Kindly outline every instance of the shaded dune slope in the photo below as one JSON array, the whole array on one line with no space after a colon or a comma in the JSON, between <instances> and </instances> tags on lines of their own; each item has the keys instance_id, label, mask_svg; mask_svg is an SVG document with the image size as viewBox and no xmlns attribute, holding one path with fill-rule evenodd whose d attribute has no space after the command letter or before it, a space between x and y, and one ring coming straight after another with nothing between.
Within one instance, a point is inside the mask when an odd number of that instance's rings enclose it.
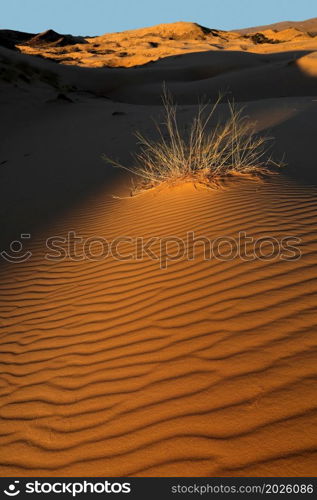
<instances>
[{"instance_id":1,"label":"shaded dune slope","mask_svg":"<svg viewBox=\"0 0 317 500\"><path fill-rule=\"evenodd\" d=\"M203 261L202 247L197 246L195 260L170 261L166 270L160 270L157 262L150 259L119 261L109 257L99 261L86 260L54 262L45 260L44 234L32 243L33 258L20 265L7 264L1 268L1 415L2 475L211 475L224 476L255 475L315 475L317 454L317 399L313 381L316 376L317 318L315 308L317 285L316 261L317 241L313 228L317 222L316 188L303 187L282 178L265 184L239 183L222 191L196 190L191 184L127 200L111 200L102 193L56 223L47 234L64 236L71 229L83 237L105 237L110 241L119 235L150 237L184 236L188 230L212 239L219 236L235 236L242 230L252 237L296 235L302 239L300 260L259 260L244 262L239 259Z\"/></svg>"},{"instance_id":2,"label":"shaded dune slope","mask_svg":"<svg viewBox=\"0 0 317 500\"><path fill-rule=\"evenodd\" d=\"M62 76L73 84L119 102L124 102L138 104L161 104L162 82L166 82L179 104L196 104L203 99L216 100L220 92L230 99L234 98L237 101L246 101L277 97L306 96L315 95L316 87L317 65L316 52L304 50L271 54L255 54L238 51L228 51L224 52L210 51L173 56L135 68L106 68L102 69L86 68L65 68L58 69Z\"/></svg>"},{"instance_id":3,"label":"shaded dune slope","mask_svg":"<svg viewBox=\"0 0 317 500\"><path fill-rule=\"evenodd\" d=\"M244 102L252 100L299 96L315 96L317 71L317 51L301 50L271 54L259 54L236 51L209 51L173 56L135 68L86 68L61 65L1 48L0 56L6 64L15 65L26 64L37 71L48 71L55 75L57 80L54 84L66 88L72 88L116 101L137 104L161 104L162 85L165 81L179 104L196 104L202 100L215 100L221 92L226 98Z\"/></svg>"},{"instance_id":4,"label":"shaded dune slope","mask_svg":"<svg viewBox=\"0 0 317 500\"><path fill-rule=\"evenodd\" d=\"M181 104L196 104L201 99L208 99L215 100L221 92L226 98L241 101L259 100L264 98L314 95L316 89L317 61L312 56L309 61L310 72L306 70L300 61L309 53L305 51L294 57L294 53L272 54L270 58L257 54L246 54L239 52L228 52L222 54L221 61L218 53L212 52L178 56L179 60L174 61L174 70L168 68L167 60L153 64L152 68L135 70L128 82L120 81L124 73L117 73L117 84L113 89L109 88L105 93L114 100L135 103L157 104L161 102L161 95L162 82L166 81L170 90ZM101 86L99 92L104 93Z\"/></svg>"}]
</instances>

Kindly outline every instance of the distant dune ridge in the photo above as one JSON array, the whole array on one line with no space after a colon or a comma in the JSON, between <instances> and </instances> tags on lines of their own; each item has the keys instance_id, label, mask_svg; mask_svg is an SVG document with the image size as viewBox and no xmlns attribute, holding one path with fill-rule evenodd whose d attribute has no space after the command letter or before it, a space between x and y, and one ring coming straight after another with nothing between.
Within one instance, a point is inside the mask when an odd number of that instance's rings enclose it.
<instances>
[{"instance_id":1,"label":"distant dune ridge","mask_svg":"<svg viewBox=\"0 0 317 500\"><path fill-rule=\"evenodd\" d=\"M114 66L128 67L143 64L173 55L215 50L235 50L261 53L297 50L316 49L317 18L300 23L282 23L244 30L226 31L201 26L195 23L183 22L156 25L151 27L127 31L120 33L112 33L94 37L82 37L60 34L51 29L37 35L7 30L0 30L0 45L14 42L16 48L27 54L37 55L64 63L91 67Z\"/></svg>"},{"instance_id":2,"label":"distant dune ridge","mask_svg":"<svg viewBox=\"0 0 317 500\"><path fill-rule=\"evenodd\" d=\"M294 28L304 32L308 32L317 33L317 16L303 21L286 21L275 23L269 25L265 25L254 27L232 30L239 33L248 33L257 32L270 29L276 31L282 31L290 28Z\"/></svg>"},{"instance_id":3,"label":"distant dune ridge","mask_svg":"<svg viewBox=\"0 0 317 500\"><path fill-rule=\"evenodd\" d=\"M57 47L55 46L62 47L67 45L71 45L81 43L85 43L85 39L82 37L75 37L71 35L61 35L53 30L48 30L35 36L28 40L28 44L31 46L43 46L47 45Z\"/></svg>"},{"instance_id":4,"label":"distant dune ridge","mask_svg":"<svg viewBox=\"0 0 317 500\"><path fill-rule=\"evenodd\" d=\"M205 28L194 23L176 23L93 37L75 37L50 30L39 34L0 30L0 51L0 209L2 216L0 259L1 370L0 375L0 475L6 476L315 476L317 463L317 319L316 308L317 276L317 175L315 161L317 154L317 40L312 19L299 24L247 29L245 33ZM217 108L216 124L228 119L228 101L234 101L258 133L276 138L272 150L278 159L285 155L288 166L278 175L261 182L225 178L221 190L206 190L191 182L174 186L165 185L134 198L129 197L131 178L102 160L103 152L127 166L133 165L132 154L138 152L136 129L154 141L157 137L153 121L164 122L161 96L163 81L177 103L180 131L187 130L201 101L216 102L220 92L225 96ZM124 241L119 248L124 256L101 254L101 238L110 242L121 237L157 239L152 250L167 261L163 270L156 258L124 258L131 247ZM205 260L202 241L230 238L237 242L237 255ZM160 242L170 237L185 239L190 231L201 240L188 244L194 258L174 258L175 247L159 249ZM287 236L298 242L296 258L282 258L277 245L270 246L267 239L280 242ZM264 258L247 259L238 236L242 230L250 239L246 250L252 254L254 240L264 252ZM32 256L20 263L8 261L21 255L10 250L10 243L18 239ZM55 250L49 261L47 238L62 237L61 255ZM68 245L70 233L83 239L76 247Z\"/></svg>"}]
</instances>

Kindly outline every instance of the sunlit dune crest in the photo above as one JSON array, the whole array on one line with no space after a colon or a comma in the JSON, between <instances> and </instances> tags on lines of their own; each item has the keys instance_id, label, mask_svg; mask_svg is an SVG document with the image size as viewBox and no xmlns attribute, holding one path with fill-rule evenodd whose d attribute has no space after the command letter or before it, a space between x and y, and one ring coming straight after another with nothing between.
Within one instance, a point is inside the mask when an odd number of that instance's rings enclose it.
<instances>
[{"instance_id":1,"label":"sunlit dune crest","mask_svg":"<svg viewBox=\"0 0 317 500\"><path fill-rule=\"evenodd\" d=\"M38 55L70 65L78 65L90 67L128 67L145 64L165 57L193 52L200 52L214 50L240 50L248 52L265 53L295 50L317 49L317 42L316 33L312 31L303 31L295 27L288 27L282 30L265 29L257 32L249 32L243 33L214 29L201 26L195 23L181 22L167 24L161 24L156 26L117 33L112 33L94 37L74 37L70 35L62 35L51 30L26 38L16 46L24 53Z\"/></svg>"}]
</instances>

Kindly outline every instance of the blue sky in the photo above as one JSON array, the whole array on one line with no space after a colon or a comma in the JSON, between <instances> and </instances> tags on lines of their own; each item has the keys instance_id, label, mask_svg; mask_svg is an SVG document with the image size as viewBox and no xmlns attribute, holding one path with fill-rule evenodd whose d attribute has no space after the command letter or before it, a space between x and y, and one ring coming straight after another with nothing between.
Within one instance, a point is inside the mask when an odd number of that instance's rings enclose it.
<instances>
[{"instance_id":1,"label":"blue sky","mask_svg":"<svg viewBox=\"0 0 317 500\"><path fill-rule=\"evenodd\" d=\"M302 20L317 16L317 0L167 0L1 0L0 28L14 29L30 32L39 32L51 28L59 32L86 35L99 35L104 33L137 28L162 23L180 21L193 21L211 28L230 29L239 28L287 20Z\"/></svg>"}]
</instances>

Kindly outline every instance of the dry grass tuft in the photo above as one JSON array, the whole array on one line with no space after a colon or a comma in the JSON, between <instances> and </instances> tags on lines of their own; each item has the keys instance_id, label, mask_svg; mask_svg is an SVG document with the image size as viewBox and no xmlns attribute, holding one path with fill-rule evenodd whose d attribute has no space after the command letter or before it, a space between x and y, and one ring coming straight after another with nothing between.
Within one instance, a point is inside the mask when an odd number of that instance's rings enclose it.
<instances>
[{"instance_id":1,"label":"dry grass tuft","mask_svg":"<svg viewBox=\"0 0 317 500\"><path fill-rule=\"evenodd\" d=\"M246 176L252 178L260 178L276 172L275 167L283 166L284 162L275 162L267 154L271 137L257 135L254 130L254 125L248 121L246 116L242 115L242 109L237 110L234 104L228 102L229 110L229 118L223 123L218 122L215 126L211 126L211 120L214 116L221 97L212 105L200 105L187 133L181 133L177 118L177 107L170 94L164 86L163 103L165 111L165 121L161 124L155 123L159 136L158 140L150 140L139 132L135 133L141 150L135 155L135 166L130 168L104 155L104 159L114 166L131 172L137 176L139 180L133 188L132 195L154 188L164 183L171 184L189 181L212 188L219 188L223 179L233 175Z\"/></svg>"}]
</instances>

